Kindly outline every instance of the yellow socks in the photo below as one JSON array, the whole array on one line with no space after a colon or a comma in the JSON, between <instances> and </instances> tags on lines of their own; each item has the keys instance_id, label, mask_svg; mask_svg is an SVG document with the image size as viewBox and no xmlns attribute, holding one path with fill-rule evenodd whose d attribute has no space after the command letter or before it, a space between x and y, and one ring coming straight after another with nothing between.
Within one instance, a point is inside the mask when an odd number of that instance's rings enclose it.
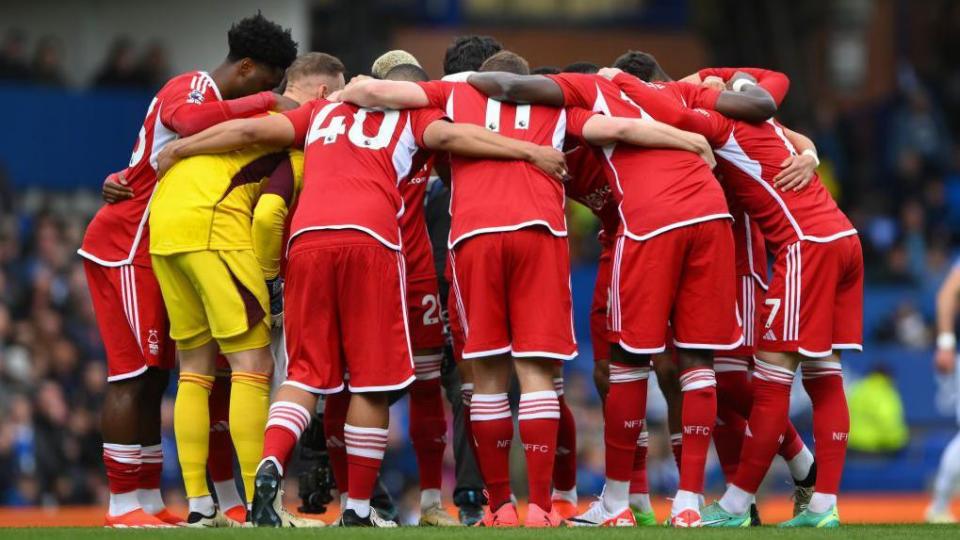
<instances>
[{"instance_id":1,"label":"yellow socks","mask_svg":"<svg viewBox=\"0 0 960 540\"><path fill-rule=\"evenodd\" d=\"M174 410L174 425L177 450L187 497L192 498L210 495L207 483L207 464L209 445L209 397L215 377L181 371Z\"/></svg>"},{"instance_id":2,"label":"yellow socks","mask_svg":"<svg viewBox=\"0 0 960 540\"><path fill-rule=\"evenodd\" d=\"M231 376L232 383L229 414L230 431L241 471L247 502L253 499L253 487L257 466L261 460L264 442L264 432L269 409L270 395L270 375L257 373L234 371Z\"/></svg>"}]
</instances>

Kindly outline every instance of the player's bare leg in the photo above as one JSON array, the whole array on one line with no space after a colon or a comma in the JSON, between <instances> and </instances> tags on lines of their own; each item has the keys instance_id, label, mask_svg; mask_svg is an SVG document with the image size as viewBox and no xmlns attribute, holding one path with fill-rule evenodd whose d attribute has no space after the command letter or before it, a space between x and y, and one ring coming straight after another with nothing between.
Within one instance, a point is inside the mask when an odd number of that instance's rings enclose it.
<instances>
[{"instance_id":1,"label":"player's bare leg","mask_svg":"<svg viewBox=\"0 0 960 540\"><path fill-rule=\"evenodd\" d=\"M671 513L673 526L694 527L700 526L700 509L703 491L706 460L716 416L717 407L715 374L713 370L712 351L706 350L677 348L677 355L682 396L682 447L679 488L672 505Z\"/></svg>"},{"instance_id":2,"label":"player's bare leg","mask_svg":"<svg viewBox=\"0 0 960 540\"><path fill-rule=\"evenodd\" d=\"M670 438L671 450L679 473L681 468L682 448L682 395L680 383L680 371L674 359L674 354L671 350L653 355L652 360L653 368L657 376L657 382L667 404L667 421Z\"/></svg>"},{"instance_id":3,"label":"player's bare leg","mask_svg":"<svg viewBox=\"0 0 960 540\"><path fill-rule=\"evenodd\" d=\"M571 520L571 524L578 526L632 526L637 523L629 505L629 494L638 442L643 429L646 407L647 387L650 365L650 356L646 354L632 354L618 345L613 345L609 365L608 390L604 406L604 436L606 451L606 480L603 494L600 500L593 504L588 511Z\"/></svg>"},{"instance_id":4,"label":"player's bare leg","mask_svg":"<svg viewBox=\"0 0 960 540\"><path fill-rule=\"evenodd\" d=\"M567 519L577 514L577 443L575 418L565 399L563 369L563 363L554 361L553 376L554 389L557 394L560 411L556 456L554 465L553 478L552 506L562 518Z\"/></svg>"},{"instance_id":5,"label":"player's bare leg","mask_svg":"<svg viewBox=\"0 0 960 540\"><path fill-rule=\"evenodd\" d=\"M509 463L510 449L513 439L513 423L507 392L514 367L507 355L499 355L468 360L474 383L474 392L470 404L470 423L478 462L488 494L489 511L480 524L487 526L518 526L517 512L510 500L511 493Z\"/></svg>"},{"instance_id":6,"label":"player's bare leg","mask_svg":"<svg viewBox=\"0 0 960 540\"><path fill-rule=\"evenodd\" d=\"M139 480L138 497L143 510L172 525L180 525L184 523L183 518L175 515L166 508L160 490L163 462L163 454L161 442L161 403L169 382L169 370L149 367L144 375L139 406L139 438L141 449L141 464Z\"/></svg>"},{"instance_id":7,"label":"player's bare leg","mask_svg":"<svg viewBox=\"0 0 960 540\"><path fill-rule=\"evenodd\" d=\"M103 459L107 474L110 491L110 501L106 520L108 525L132 517L144 526L160 526L165 524L162 520L146 513L142 508L138 493L140 481L141 458L140 409L147 407L141 400L145 374L133 378L114 381L107 384L101 416L101 428L104 442L103 449Z\"/></svg>"},{"instance_id":8,"label":"player's bare leg","mask_svg":"<svg viewBox=\"0 0 960 540\"><path fill-rule=\"evenodd\" d=\"M416 456L420 478L420 524L431 526L456 526L460 524L450 516L442 506L441 485L443 456L446 445L447 424L444 415L441 379L442 349L435 349L414 350L415 380L409 387L410 403L410 437Z\"/></svg>"}]
</instances>

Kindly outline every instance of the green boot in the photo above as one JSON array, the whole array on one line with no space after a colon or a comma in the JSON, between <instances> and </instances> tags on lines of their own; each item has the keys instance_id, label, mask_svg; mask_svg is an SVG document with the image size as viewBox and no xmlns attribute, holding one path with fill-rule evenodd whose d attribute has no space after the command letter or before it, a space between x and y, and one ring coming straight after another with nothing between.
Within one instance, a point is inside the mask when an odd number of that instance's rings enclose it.
<instances>
[{"instance_id":1,"label":"green boot","mask_svg":"<svg viewBox=\"0 0 960 540\"><path fill-rule=\"evenodd\" d=\"M779 527L788 528L797 528L801 527L808 528L835 528L840 526L840 521L837 506L835 505L827 511L822 513L817 513L811 512L809 508L804 510L794 518L786 522L780 524Z\"/></svg>"},{"instance_id":2,"label":"green boot","mask_svg":"<svg viewBox=\"0 0 960 540\"><path fill-rule=\"evenodd\" d=\"M631 505L631 510L636 520L637 526L643 527L650 526L657 526L658 524L653 510L646 512L632 506Z\"/></svg>"},{"instance_id":3,"label":"green boot","mask_svg":"<svg viewBox=\"0 0 960 540\"><path fill-rule=\"evenodd\" d=\"M704 507L701 513L701 522L703 527L751 527L751 516L749 510L742 514L735 514L728 512L722 508L718 502L716 502Z\"/></svg>"}]
</instances>

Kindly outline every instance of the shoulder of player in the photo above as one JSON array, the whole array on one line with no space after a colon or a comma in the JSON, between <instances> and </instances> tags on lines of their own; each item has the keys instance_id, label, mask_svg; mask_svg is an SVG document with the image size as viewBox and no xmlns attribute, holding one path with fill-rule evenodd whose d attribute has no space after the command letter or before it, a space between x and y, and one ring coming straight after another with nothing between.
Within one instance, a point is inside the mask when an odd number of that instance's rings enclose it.
<instances>
[{"instance_id":1,"label":"shoulder of player","mask_svg":"<svg viewBox=\"0 0 960 540\"><path fill-rule=\"evenodd\" d=\"M158 93L158 97L172 97L184 95L191 99L199 101L211 97L220 99L219 90L212 78L207 72L195 70L179 74L168 80Z\"/></svg>"}]
</instances>

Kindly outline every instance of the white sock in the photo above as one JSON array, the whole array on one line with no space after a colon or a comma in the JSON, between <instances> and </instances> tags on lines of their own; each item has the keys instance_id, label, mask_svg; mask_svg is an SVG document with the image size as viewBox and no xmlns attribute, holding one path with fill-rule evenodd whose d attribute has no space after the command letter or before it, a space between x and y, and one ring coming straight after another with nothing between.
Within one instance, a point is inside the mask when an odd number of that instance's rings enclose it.
<instances>
[{"instance_id":1,"label":"white sock","mask_svg":"<svg viewBox=\"0 0 960 540\"><path fill-rule=\"evenodd\" d=\"M108 512L110 516L119 516L141 508L138 495L138 489L125 493L116 494L112 493L110 495Z\"/></svg>"},{"instance_id":2,"label":"white sock","mask_svg":"<svg viewBox=\"0 0 960 540\"><path fill-rule=\"evenodd\" d=\"M346 503L346 509L350 510L354 510L358 517L365 518L370 515L370 499L362 500L350 498L348 496Z\"/></svg>"},{"instance_id":3,"label":"white sock","mask_svg":"<svg viewBox=\"0 0 960 540\"><path fill-rule=\"evenodd\" d=\"M671 512L671 516L675 516L685 509L695 509L699 512L700 506L700 499L701 495L693 492L682 490L678 490L673 500Z\"/></svg>"},{"instance_id":4,"label":"white sock","mask_svg":"<svg viewBox=\"0 0 960 540\"><path fill-rule=\"evenodd\" d=\"M136 494L140 504L144 511L152 515L156 514L164 510L165 506L160 489L156 488L152 489L137 489Z\"/></svg>"},{"instance_id":5,"label":"white sock","mask_svg":"<svg viewBox=\"0 0 960 540\"><path fill-rule=\"evenodd\" d=\"M940 464L934 482L932 509L938 513L944 513L949 511L955 487L960 484L960 433L958 433L947 446L942 454Z\"/></svg>"},{"instance_id":6,"label":"white sock","mask_svg":"<svg viewBox=\"0 0 960 540\"><path fill-rule=\"evenodd\" d=\"M440 506L442 502L441 489L426 489L421 491L420 496L420 507L421 509Z\"/></svg>"},{"instance_id":7,"label":"white sock","mask_svg":"<svg viewBox=\"0 0 960 540\"><path fill-rule=\"evenodd\" d=\"M197 512L204 516L208 517L213 515L215 511L215 506L213 498L209 495L199 497L189 498L188 501L189 512Z\"/></svg>"},{"instance_id":8,"label":"white sock","mask_svg":"<svg viewBox=\"0 0 960 540\"><path fill-rule=\"evenodd\" d=\"M743 514L747 512L752 502L755 500L754 495L732 484L730 484L719 502L720 506L729 513L736 514Z\"/></svg>"},{"instance_id":9,"label":"white sock","mask_svg":"<svg viewBox=\"0 0 960 540\"><path fill-rule=\"evenodd\" d=\"M806 479L814 462L814 456L806 445L804 445L801 451L791 459L786 461L792 477L796 480L802 480Z\"/></svg>"},{"instance_id":10,"label":"white sock","mask_svg":"<svg viewBox=\"0 0 960 540\"><path fill-rule=\"evenodd\" d=\"M214 483L214 487L221 510L226 510L244 504L238 491L235 479L230 479Z\"/></svg>"},{"instance_id":11,"label":"white sock","mask_svg":"<svg viewBox=\"0 0 960 540\"><path fill-rule=\"evenodd\" d=\"M608 478L605 484L602 496L602 502L605 510L608 514L615 515L621 512L629 506L629 481L620 481L612 480Z\"/></svg>"},{"instance_id":12,"label":"white sock","mask_svg":"<svg viewBox=\"0 0 960 540\"><path fill-rule=\"evenodd\" d=\"M554 489L552 493L552 499L557 500L562 500L567 501L575 505L578 503L577 489L575 487L569 490L562 490Z\"/></svg>"},{"instance_id":13,"label":"white sock","mask_svg":"<svg viewBox=\"0 0 960 540\"><path fill-rule=\"evenodd\" d=\"M822 513L828 511L829 509L837 504L837 496L834 494L826 494L815 492L812 496L808 507L809 511L815 513Z\"/></svg>"},{"instance_id":14,"label":"white sock","mask_svg":"<svg viewBox=\"0 0 960 540\"><path fill-rule=\"evenodd\" d=\"M340 493L339 496L339 500L341 512L346 508L347 498L347 493Z\"/></svg>"},{"instance_id":15,"label":"white sock","mask_svg":"<svg viewBox=\"0 0 960 540\"><path fill-rule=\"evenodd\" d=\"M652 511L652 507L650 499L649 493L631 493L629 496L629 503L630 507L644 513Z\"/></svg>"}]
</instances>

